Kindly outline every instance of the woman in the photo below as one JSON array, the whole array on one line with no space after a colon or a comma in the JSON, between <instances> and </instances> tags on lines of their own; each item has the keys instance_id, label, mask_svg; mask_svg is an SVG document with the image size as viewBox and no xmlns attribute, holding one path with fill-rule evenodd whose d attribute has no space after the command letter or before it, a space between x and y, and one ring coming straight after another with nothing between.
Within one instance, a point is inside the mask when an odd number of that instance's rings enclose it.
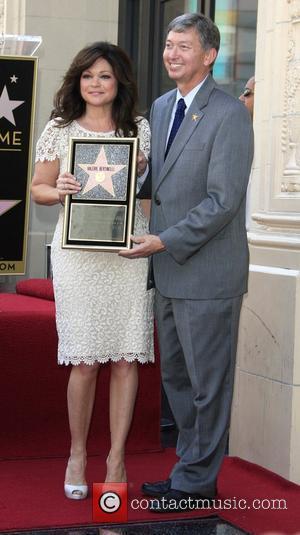
<instances>
[{"instance_id":1,"label":"woman","mask_svg":"<svg viewBox=\"0 0 300 535\"><path fill-rule=\"evenodd\" d=\"M88 488L85 477L86 459L86 444L94 401L97 376L100 364L111 361L110 398L110 417L111 447L107 460L106 482L126 482L124 459L125 443L131 422L138 384L137 361L144 363L153 360L153 343L152 292L146 292L147 260L132 263L114 253L62 249L61 245L63 218L63 208L61 208L52 244L51 253L56 306L56 319L59 338L58 363L72 365L68 387L68 408L71 437L71 449L65 477L65 495L72 499L82 499L87 496ZM67 170L68 137L85 137L138 136L142 153L139 159L140 175L143 171L149 151L150 135L148 121L136 115L137 93L129 58L120 47L104 42L96 42L80 51L74 59L64 78L62 85L56 94L54 111L37 144L35 169L32 185L32 197L35 202L47 205L64 204L66 194L77 194L82 187ZM135 233L142 234L148 227L147 220L137 199L135 219Z\"/></svg>"}]
</instances>

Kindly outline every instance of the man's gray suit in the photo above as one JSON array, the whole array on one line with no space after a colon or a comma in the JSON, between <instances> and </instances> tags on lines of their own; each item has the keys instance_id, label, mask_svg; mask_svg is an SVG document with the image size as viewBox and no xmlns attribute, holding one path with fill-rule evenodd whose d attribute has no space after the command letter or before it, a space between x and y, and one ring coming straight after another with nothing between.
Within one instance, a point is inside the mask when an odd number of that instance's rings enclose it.
<instances>
[{"instance_id":1,"label":"man's gray suit","mask_svg":"<svg viewBox=\"0 0 300 535\"><path fill-rule=\"evenodd\" d=\"M159 236L167 250L152 256L153 273L156 289L156 315L160 346L163 383L179 429L177 452L180 458L171 473L172 488L209 497L215 494L217 476L227 443L232 395L239 314L243 294L247 291L248 265L248 249L245 225L245 211L246 193L253 153L253 132L248 112L240 102L219 89L209 75L188 110L165 160L164 156L170 119L176 96L176 89L155 100L151 112L152 145L151 174L152 205L150 232Z\"/></svg>"}]
</instances>

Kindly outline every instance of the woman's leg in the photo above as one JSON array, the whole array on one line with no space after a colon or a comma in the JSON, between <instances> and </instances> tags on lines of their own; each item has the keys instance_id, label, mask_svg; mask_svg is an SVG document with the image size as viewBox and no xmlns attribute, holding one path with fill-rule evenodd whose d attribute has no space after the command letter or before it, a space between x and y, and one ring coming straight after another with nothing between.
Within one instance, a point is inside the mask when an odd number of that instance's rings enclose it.
<instances>
[{"instance_id":1,"label":"woman's leg","mask_svg":"<svg viewBox=\"0 0 300 535\"><path fill-rule=\"evenodd\" d=\"M69 380L67 393L69 422L71 437L71 441L70 456L66 472L65 484L76 485L82 485L86 484L85 474L86 458L86 444L91 418L94 403L95 393L99 364L89 365L82 364L72 367Z\"/></svg>"},{"instance_id":2,"label":"woman's leg","mask_svg":"<svg viewBox=\"0 0 300 535\"><path fill-rule=\"evenodd\" d=\"M110 417L111 447L109 455L107 459L107 469L106 482L121 482L126 481L126 473L124 464L125 444L130 427L135 403L138 384L138 370L136 362L131 363L121 360L120 362L111 362L110 397L110 405L109 409Z\"/></svg>"}]
</instances>

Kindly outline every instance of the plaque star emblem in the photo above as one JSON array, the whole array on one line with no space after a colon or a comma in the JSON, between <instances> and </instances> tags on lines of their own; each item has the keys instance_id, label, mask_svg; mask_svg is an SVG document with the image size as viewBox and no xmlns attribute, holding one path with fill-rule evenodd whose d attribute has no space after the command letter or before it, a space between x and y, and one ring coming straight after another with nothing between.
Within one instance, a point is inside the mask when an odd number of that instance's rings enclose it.
<instances>
[{"instance_id":1,"label":"plaque star emblem","mask_svg":"<svg viewBox=\"0 0 300 535\"><path fill-rule=\"evenodd\" d=\"M0 200L0 216L1 216L22 201L18 200Z\"/></svg>"},{"instance_id":2,"label":"plaque star emblem","mask_svg":"<svg viewBox=\"0 0 300 535\"><path fill-rule=\"evenodd\" d=\"M80 168L84 170L88 175L88 180L85 185L82 191L82 195L88 192L92 189L99 185L103 188L115 198L115 193L112 181L112 176L127 166L125 165L108 164L106 155L104 147L103 145L96 160L94 164L78 164Z\"/></svg>"},{"instance_id":3,"label":"plaque star emblem","mask_svg":"<svg viewBox=\"0 0 300 535\"><path fill-rule=\"evenodd\" d=\"M15 73L14 75L10 77L11 83L16 83L18 79L18 77L16 77Z\"/></svg>"},{"instance_id":4,"label":"plaque star emblem","mask_svg":"<svg viewBox=\"0 0 300 535\"><path fill-rule=\"evenodd\" d=\"M23 104L25 101L14 100L10 100L8 94L6 86L4 86L2 93L0 97L0 120L3 116L4 117L11 123L15 126L16 125L13 113L13 110Z\"/></svg>"}]
</instances>

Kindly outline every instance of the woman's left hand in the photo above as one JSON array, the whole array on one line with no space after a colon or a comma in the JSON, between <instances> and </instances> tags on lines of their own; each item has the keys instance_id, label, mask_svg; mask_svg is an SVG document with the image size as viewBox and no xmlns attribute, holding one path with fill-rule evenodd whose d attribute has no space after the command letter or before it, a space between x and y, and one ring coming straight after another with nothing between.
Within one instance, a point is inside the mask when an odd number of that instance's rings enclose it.
<instances>
[{"instance_id":1,"label":"woman's left hand","mask_svg":"<svg viewBox=\"0 0 300 535\"><path fill-rule=\"evenodd\" d=\"M75 178L71 173L66 172L58 175L56 182L56 186L58 194L59 201L64 205L66 195L78 193L81 189L81 185Z\"/></svg>"},{"instance_id":2,"label":"woman's left hand","mask_svg":"<svg viewBox=\"0 0 300 535\"><path fill-rule=\"evenodd\" d=\"M137 172L138 176L142 176L144 173L146 169L148 162L143 152L140 150L138 154L137 161Z\"/></svg>"}]
</instances>

